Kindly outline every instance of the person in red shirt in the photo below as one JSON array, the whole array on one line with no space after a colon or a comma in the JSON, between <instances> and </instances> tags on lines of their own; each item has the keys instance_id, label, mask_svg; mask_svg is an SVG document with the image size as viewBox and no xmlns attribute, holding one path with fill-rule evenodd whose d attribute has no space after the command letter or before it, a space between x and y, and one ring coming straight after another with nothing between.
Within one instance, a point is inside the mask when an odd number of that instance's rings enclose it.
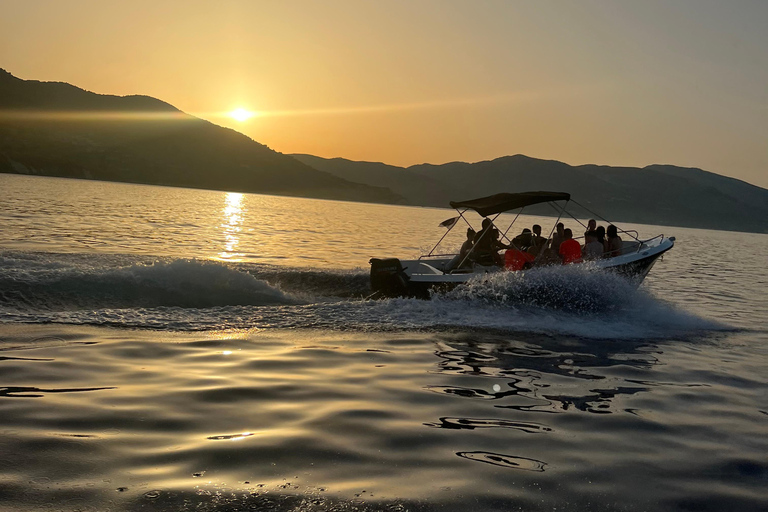
<instances>
[{"instance_id":1,"label":"person in red shirt","mask_svg":"<svg viewBox=\"0 0 768 512\"><path fill-rule=\"evenodd\" d=\"M517 271L522 270L529 266L535 260L535 256L534 256L513 246L505 252L505 269L511 271Z\"/></svg>"},{"instance_id":2,"label":"person in red shirt","mask_svg":"<svg viewBox=\"0 0 768 512\"><path fill-rule=\"evenodd\" d=\"M562 260L563 264L568 264L580 262L582 261L581 245L577 241L573 239L572 229L564 229L564 240L560 245L558 252Z\"/></svg>"}]
</instances>

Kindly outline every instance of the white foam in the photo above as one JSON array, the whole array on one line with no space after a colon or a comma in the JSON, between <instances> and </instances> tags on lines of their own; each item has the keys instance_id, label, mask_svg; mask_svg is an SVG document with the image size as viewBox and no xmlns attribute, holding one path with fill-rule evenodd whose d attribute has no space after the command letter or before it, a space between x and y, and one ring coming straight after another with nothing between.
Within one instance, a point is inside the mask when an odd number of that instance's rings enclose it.
<instances>
[{"instance_id":1,"label":"white foam","mask_svg":"<svg viewBox=\"0 0 768 512\"><path fill-rule=\"evenodd\" d=\"M41 260L5 260L1 261L0 281L3 285L2 304L11 308L15 302L20 306L71 309L75 308L156 307L160 306L209 307L227 305L260 305L297 303L295 299L251 275L217 263L193 260L177 260L147 264L137 264L121 267L97 266L73 262L66 263Z\"/></svg>"},{"instance_id":2,"label":"white foam","mask_svg":"<svg viewBox=\"0 0 768 512\"><path fill-rule=\"evenodd\" d=\"M727 326L693 315L642 288L635 287L621 277L581 267L552 267L520 273L495 273L448 293L436 294L432 300L396 299L369 301L352 298L367 280L366 275L304 269L244 267L197 260L154 261L124 256L51 255L39 253L0 256L0 305L9 321L84 323L185 330L262 327L267 328L305 327L369 331L374 330L492 329L506 332L539 333L610 339L666 338L708 331L733 330ZM298 292L289 295L263 279Z\"/></svg>"},{"instance_id":3,"label":"white foam","mask_svg":"<svg viewBox=\"0 0 768 512\"><path fill-rule=\"evenodd\" d=\"M662 338L686 335L703 331L733 330L731 327L688 313L634 285L619 276L587 268L567 267L537 269L524 273L501 273L491 274L447 293L435 294L431 301L396 299L368 303L369 309L359 318L372 323L376 317L380 325L405 328L484 328L507 331L562 334L588 338L617 339Z\"/></svg>"}]
</instances>

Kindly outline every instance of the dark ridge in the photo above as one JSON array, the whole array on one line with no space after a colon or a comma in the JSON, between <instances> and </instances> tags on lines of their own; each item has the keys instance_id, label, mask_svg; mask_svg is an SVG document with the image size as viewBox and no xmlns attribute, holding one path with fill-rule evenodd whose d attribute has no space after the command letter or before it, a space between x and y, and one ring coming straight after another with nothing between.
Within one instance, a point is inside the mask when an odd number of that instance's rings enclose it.
<instances>
[{"instance_id":1,"label":"dark ridge","mask_svg":"<svg viewBox=\"0 0 768 512\"><path fill-rule=\"evenodd\" d=\"M300 160L314 167L360 183L388 187L415 205L447 207L449 201L462 201L504 192L522 192L534 190L548 190L569 192L573 199L611 220L661 225L762 233L768 233L768 191L737 179L722 176L696 168L686 168L668 165L651 165L644 168L589 165L572 166L559 161L537 159L522 155L506 156L492 160L473 163L453 162L440 165L424 164L403 168L376 163L356 162L340 159L325 159L308 155L294 155ZM526 213L552 215L554 210L545 205L527 208Z\"/></svg>"},{"instance_id":2,"label":"dark ridge","mask_svg":"<svg viewBox=\"0 0 768 512\"><path fill-rule=\"evenodd\" d=\"M355 183L310 167L289 156L276 152L240 133L191 116L160 100L142 95L122 96L95 94L66 83L22 80L0 69L0 172L138 183L371 202L404 203L404 199L385 188Z\"/></svg>"}]
</instances>

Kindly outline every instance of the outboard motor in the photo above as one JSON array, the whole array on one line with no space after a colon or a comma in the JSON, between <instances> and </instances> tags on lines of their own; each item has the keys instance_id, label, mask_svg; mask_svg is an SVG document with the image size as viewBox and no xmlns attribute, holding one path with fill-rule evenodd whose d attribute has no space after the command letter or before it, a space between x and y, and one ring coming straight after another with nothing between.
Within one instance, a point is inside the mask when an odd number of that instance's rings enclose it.
<instances>
[{"instance_id":1,"label":"outboard motor","mask_svg":"<svg viewBox=\"0 0 768 512\"><path fill-rule=\"evenodd\" d=\"M370 260L371 268L370 278L372 291L388 297L408 296L408 283L409 279L405 272L399 259L395 258L373 258Z\"/></svg>"}]
</instances>

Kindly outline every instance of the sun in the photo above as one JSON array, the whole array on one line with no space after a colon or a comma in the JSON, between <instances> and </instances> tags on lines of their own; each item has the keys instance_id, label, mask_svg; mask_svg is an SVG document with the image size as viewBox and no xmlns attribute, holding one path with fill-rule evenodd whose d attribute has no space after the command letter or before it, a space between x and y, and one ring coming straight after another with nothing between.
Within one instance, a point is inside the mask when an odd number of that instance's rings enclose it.
<instances>
[{"instance_id":1,"label":"sun","mask_svg":"<svg viewBox=\"0 0 768 512\"><path fill-rule=\"evenodd\" d=\"M244 122L257 114L255 112L249 111L243 108L237 108L229 113L229 116L239 122Z\"/></svg>"}]
</instances>

